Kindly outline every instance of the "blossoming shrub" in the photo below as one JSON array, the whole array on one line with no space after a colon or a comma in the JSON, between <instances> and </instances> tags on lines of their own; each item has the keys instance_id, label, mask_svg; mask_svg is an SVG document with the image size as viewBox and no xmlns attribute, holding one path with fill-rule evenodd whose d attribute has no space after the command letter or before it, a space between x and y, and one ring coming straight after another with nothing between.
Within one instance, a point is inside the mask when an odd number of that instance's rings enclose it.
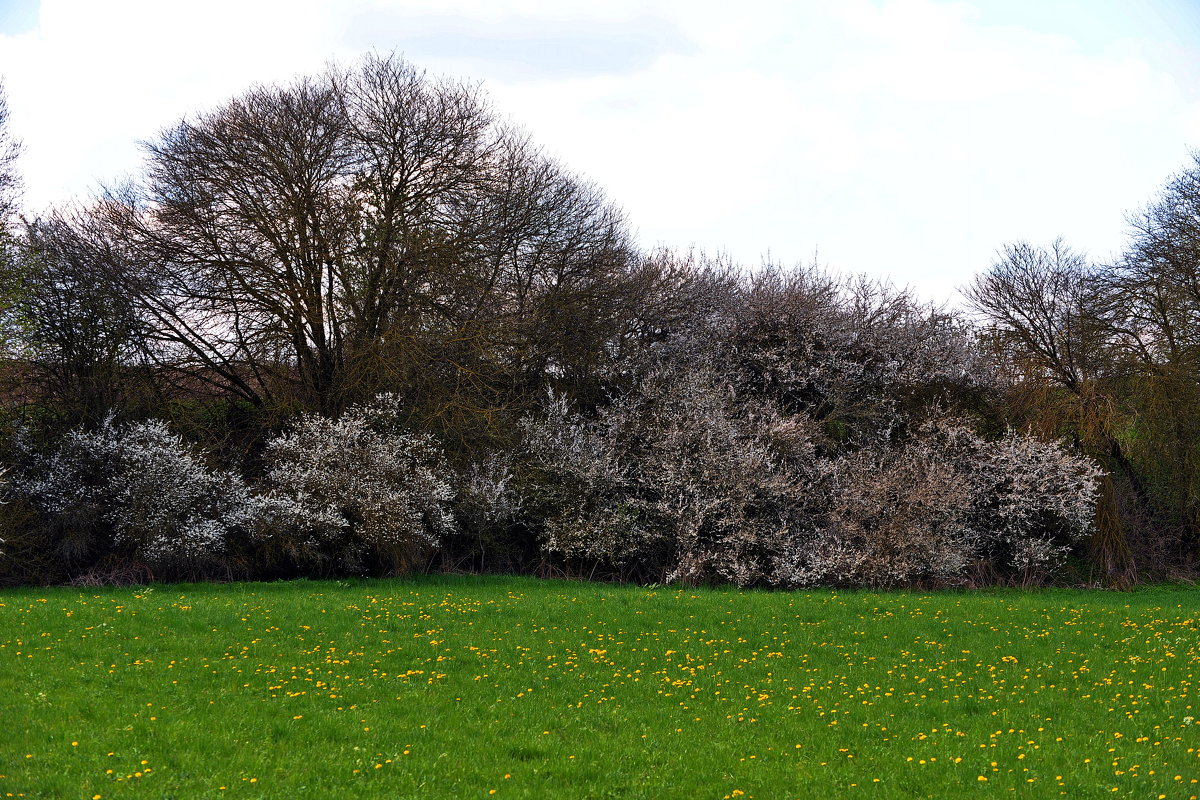
<instances>
[{"instance_id":1,"label":"blossoming shrub","mask_svg":"<svg viewBox=\"0 0 1200 800\"><path fill-rule=\"evenodd\" d=\"M955 584L970 580L973 571L1009 582L1041 582L1054 574L1071 548L1091 533L1101 472L1091 461L1056 445L1011 431L997 441L986 441L959 419L926 423L902 443L881 445L843 456L832 466L828 507L813 536L794 543L785 583L884 586L918 583Z\"/></svg>"},{"instance_id":2,"label":"blossoming shrub","mask_svg":"<svg viewBox=\"0 0 1200 800\"><path fill-rule=\"evenodd\" d=\"M1100 472L1093 463L1057 445L1012 432L996 441L986 441L963 420L936 420L852 451L832 449L803 414L784 418L763 405L738 401L712 370L685 372L663 368L648 374L636 389L589 421L571 412L565 400L554 396L543 416L525 421L526 490L534 516L541 515L542 544L549 552L614 565L628 565L643 578L685 581L718 580L737 584L882 586L965 583L984 571L993 579L1026 583L1050 578L1071 548L1091 532Z\"/></svg>"},{"instance_id":3,"label":"blossoming shrub","mask_svg":"<svg viewBox=\"0 0 1200 800\"><path fill-rule=\"evenodd\" d=\"M245 483L232 472L210 469L201 456L158 419L117 425L110 417L93 431L71 431L48 453L31 455L25 469L14 481L14 490L22 494L45 516L66 562L81 562L98 547L108 547L142 561L164 577L197 576L208 573L224 557L231 534L249 529L255 522L256 505Z\"/></svg>"},{"instance_id":4,"label":"blossoming shrub","mask_svg":"<svg viewBox=\"0 0 1200 800\"><path fill-rule=\"evenodd\" d=\"M449 505L453 497L452 480L442 452L429 435L404 432L397 398L383 394L371 403L350 408L338 419L303 413L287 430L269 441L266 448L267 473L264 480L272 498L265 513L274 521L267 529L305 550L318 549L336 558L342 569L379 571L391 574L406 573L456 527Z\"/></svg>"},{"instance_id":5,"label":"blossoming shrub","mask_svg":"<svg viewBox=\"0 0 1200 800\"><path fill-rule=\"evenodd\" d=\"M543 416L524 422L524 456L530 471L526 485L534 508L542 513L542 542L549 551L631 568L632 572L648 579L681 581L724 580L742 586L770 580L773 563L786 539L805 521L797 512L803 507L814 463L811 424L803 417L781 418L765 406L739 402L716 370L677 368L668 363L649 370L637 387L589 421L571 412L563 398L554 396Z\"/></svg>"},{"instance_id":6,"label":"blossoming shrub","mask_svg":"<svg viewBox=\"0 0 1200 800\"><path fill-rule=\"evenodd\" d=\"M443 549L443 564L456 569L465 567L476 571L505 571L518 572L537 556L536 543L531 540L524 516L525 498L517 486L513 451L509 450L496 450L478 457L456 473L454 513L459 533Z\"/></svg>"},{"instance_id":7,"label":"blossoming shrub","mask_svg":"<svg viewBox=\"0 0 1200 800\"><path fill-rule=\"evenodd\" d=\"M288 577L298 574L336 574L349 523L343 514L331 506L260 486L259 493L252 497L253 515L247 534L246 549L255 573L263 577Z\"/></svg>"},{"instance_id":8,"label":"blossoming shrub","mask_svg":"<svg viewBox=\"0 0 1200 800\"><path fill-rule=\"evenodd\" d=\"M977 446L974 476L976 496L971 524L978 533L979 556L1011 581L1024 583L1044 581L1059 568L1069 551L1092 534L1103 471L1093 461L1070 451L1059 442L1046 442L1010 431L1004 438Z\"/></svg>"},{"instance_id":9,"label":"blossoming shrub","mask_svg":"<svg viewBox=\"0 0 1200 800\"><path fill-rule=\"evenodd\" d=\"M974 549L974 533L968 526L966 513L973 500L969 475L962 474L959 463L947 459L943 448L931 441L919 439L906 445L869 448L843 456L830 464L829 478L825 486L827 504L811 535L792 543L790 563L781 563L779 582L790 585L824 584L864 586L884 586L922 581L952 582L964 574Z\"/></svg>"}]
</instances>

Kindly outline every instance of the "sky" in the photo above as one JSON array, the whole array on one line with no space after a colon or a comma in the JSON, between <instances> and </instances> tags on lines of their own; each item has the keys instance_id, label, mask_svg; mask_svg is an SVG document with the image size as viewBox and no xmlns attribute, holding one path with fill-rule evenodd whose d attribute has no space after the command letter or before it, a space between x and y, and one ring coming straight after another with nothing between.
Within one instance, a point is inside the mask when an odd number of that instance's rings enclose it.
<instances>
[{"instance_id":1,"label":"sky","mask_svg":"<svg viewBox=\"0 0 1200 800\"><path fill-rule=\"evenodd\" d=\"M12 132L24 141L25 213L90 197L101 186L138 174L141 144L184 116L212 108L256 83L276 83L372 52L397 52L431 73L481 82L496 108L566 166L599 185L626 213L641 244L724 254L745 266L816 262L838 272L867 274L912 288L924 299L946 303L1010 241L1048 242L1059 236L1100 262L1117 256L1127 236L1126 214L1147 203L1200 145L1200 3L1195 0L682 0L248 0L173 2L150 0L0 0L0 77L8 92Z\"/></svg>"}]
</instances>

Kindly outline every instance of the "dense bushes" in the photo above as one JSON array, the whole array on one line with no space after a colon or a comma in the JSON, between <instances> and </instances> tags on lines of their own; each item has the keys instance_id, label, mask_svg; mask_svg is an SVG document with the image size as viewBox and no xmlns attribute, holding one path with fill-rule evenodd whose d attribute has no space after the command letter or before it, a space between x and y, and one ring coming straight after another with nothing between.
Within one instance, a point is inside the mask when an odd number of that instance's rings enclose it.
<instances>
[{"instance_id":1,"label":"dense bushes","mask_svg":"<svg viewBox=\"0 0 1200 800\"><path fill-rule=\"evenodd\" d=\"M810 485L814 464L809 421L804 417L782 418L765 405L740 401L731 394L729 385L708 369L685 370L677 364L652 368L631 392L587 422L569 411L564 397L553 397L545 414L525 421L523 446L531 505L539 510L543 545L552 552L603 561L653 580L728 580L743 585L770 580L772 558L794 528L803 524L803 496Z\"/></svg>"},{"instance_id":2,"label":"dense bushes","mask_svg":"<svg viewBox=\"0 0 1200 800\"><path fill-rule=\"evenodd\" d=\"M562 398L554 398L546 415L526 423L531 495L540 501L542 542L549 551L605 562L644 579L694 581L711 580L792 587L815 584L888 586L918 583L961 584L969 581L1040 582L1052 579L1067 553L1090 534L1097 499L1099 471L1093 463L1058 446L1012 432L988 443L956 419L931 422L894 443L885 442L844 453L818 445L817 426L806 416L779 417L759 408L737 408L722 388L693 373L666 394L638 398L649 409L638 416L635 403L624 402L588 424L568 411Z\"/></svg>"},{"instance_id":3,"label":"dense bushes","mask_svg":"<svg viewBox=\"0 0 1200 800\"><path fill-rule=\"evenodd\" d=\"M825 523L794 566L797 582L888 585L925 581L959 583L965 581L1042 582L1052 577L1067 553L1091 532L1100 474L1093 463L1060 447L1011 432L996 441L986 442L957 420L944 420L924 426L902 445L855 453L832 467L832 498Z\"/></svg>"},{"instance_id":4,"label":"dense bushes","mask_svg":"<svg viewBox=\"0 0 1200 800\"><path fill-rule=\"evenodd\" d=\"M1062 247L1010 246L968 293L981 320L922 302L882 281L837 277L815 267L745 269L694 253L638 252L624 217L596 187L560 167L495 114L476 87L432 79L397 57L375 57L282 87L262 87L169 129L149 147L144 176L87 204L21 220L0 213L0 388L8 501L0 507L0 582L401 573L431 567L768 586L1035 583L1058 579L1072 554L1088 562L1072 579L1114 581L1186 573L1200 555L1200 471L1196 459L1196 235L1186 212L1199 206L1195 170L1171 182L1163 201L1147 209L1127 258L1100 269Z\"/></svg>"},{"instance_id":5,"label":"dense bushes","mask_svg":"<svg viewBox=\"0 0 1200 800\"><path fill-rule=\"evenodd\" d=\"M403 573L454 527L447 504L452 494L441 453L429 437L398 431L394 398L385 396L366 406L350 408L338 421L306 414L266 444L266 476L252 486L233 471L211 468L201 454L158 420L119 424L109 418L92 431L72 430L44 453L24 442L22 457L8 490L22 506L36 510L36 519L24 519L24 528L42 527L24 536L54 542L57 567L69 574L86 574L100 561L113 556L137 567L132 571L167 578L333 571Z\"/></svg>"},{"instance_id":6,"label":"dense bushes","mask_svg":"<svg viewBox=\"0 0 1200 800\"><path fill-rule=\"evenodd\" d=\"M409 572L422 555L436 548L440 539L454 530L454 523L448 504L452 496L451 481L441 451L429 435L405 433L400 427L401 411L394 396L382 395L369 405L352 407L336 421L316 414L305 414L266 445L266 462L269 466L264 483L274 504L287 499L286 523L266 526L277 539L289 538L289 545L309 553L333 556L343 570L360 571L368 567L380 573Z\"/></svg>"},{"instance_id":7,"label":"dense bushes","mask_svg":"<svg viewBox=\"0 0 1200 800\"><path fill-rule=\"evenodd\" d=\"M244 482L232 472L208 469L201 456L157 420L116 425L110 417L92 431L71 430L51 449L42 453L23 442L24 458L11 489L39 511L67 565L82 564L113 552L144 563L153 570L173 574L208 574L225 559L228 543L236 531L248 531L254 524L254 508Z\"/></svg>"},{"instance_id":8,"label":"dense bushes","mask_svg":"<svg viewBox=\"0 0 1200 800\"><path fill-rule=\"evenodd\" d=\"M265 440L252 460L224 469L157 420L116 422L109 418L92 430L72 429L50 446L34 447L32 434L21 434L9 493L23 507L33 509L44 536L55 543L60 577L85 574L104 558L118 557L155 576L286 575L320 573L402 573L428 565L440 552L445 564L513 570L554 563L558 569L650 581L731 582L741 586L956 584L985 581L1024 582L1051 580L1066 554L1087 537L1095 510L1099 470L1062 446L1011 431L988 439L960 409L932 394L920 405L907 394L921 377L862 390L853 358L889 364L868 341L831 356L832 347L791 353L795 378L774 380L775 391L748 377L763 364L763 352L740 338L711 335L732 318L719 307L660 337L613 375L608 401L588 408L562 391L549 390L540 409L518 421L508 445L450 467L436 439L411 429L403 404L392 394L346 410L338 419L304 412ZM926 324L915 309L889 325ZM878 332L874 342L903 341L903 331ZM808 341L834 340L813 321ZM842 324L831 304L826 319ZM960 368L957 380L974 380Z\"/></svg>"},{"instance_id":9,"label":"dense bushes","mask_svg":"<svg viewBox=\"0 0 1200 800\"><path fill-rule=\"evenodd\" d=\"M934 421L898 438L844 453L831 446L812 419L802 414L783 416L757 401L739 401L712 372L655 368L630 393L589 420L574 412L562 395L550 395L544 412L525 418L518 448L455 480L431 437L401 431L393 398L350 409L338 420L306 414L265 446L263 478L251 484L229 470L215 469L160 421L104 423L92 432L71 431L45 454L30 451L8 487L29 528L41 526L43 540L55 542L54 577L94 575L98 564L117 558L125 574L196 578L235 575L405 573L442 548L461 547L463 539L500 546L513 527L532 530L545 556L582 569L650 581L731 582L741 586L960 584L973 580L1039 582L1052 578L1062 559L1091 529L1099 472L1090 462L1061 448L1013 433L988 443L958 420ZM456 482L463 533L451 512ZM10 564L4 573L24 576Z\"/></svg>"}]
</instances>

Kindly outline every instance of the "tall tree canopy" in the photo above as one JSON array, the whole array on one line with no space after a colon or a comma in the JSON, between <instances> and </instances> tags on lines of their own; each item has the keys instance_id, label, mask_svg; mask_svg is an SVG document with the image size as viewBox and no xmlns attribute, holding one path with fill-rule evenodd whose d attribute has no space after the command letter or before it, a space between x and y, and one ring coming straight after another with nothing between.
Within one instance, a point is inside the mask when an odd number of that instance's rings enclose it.
<instances>
[{"instance_id":1,"label":"tall tree canopy","mask_svg":"<svg viewBox=\"0 0 1200 800\"><path fill-rule=\"evenodd\" d=\"M98 209L129 267L119 272L153 324L156 359L255 403L267 402L287 386L308 404L330 414L374 391L437 383L441 412L460 406L483 413L523 387L522 374L583 372L603 356L618 328L615 312L632 271L634 252L623 217L594 187L561 169L517 130L499 121L476 86L432 79L397 57L368 56L354 69L336 69L280 87L261 86L207 113L183 120L147 145L148 165L143 181L109 194Z\"/></svg>"}]
</instances>

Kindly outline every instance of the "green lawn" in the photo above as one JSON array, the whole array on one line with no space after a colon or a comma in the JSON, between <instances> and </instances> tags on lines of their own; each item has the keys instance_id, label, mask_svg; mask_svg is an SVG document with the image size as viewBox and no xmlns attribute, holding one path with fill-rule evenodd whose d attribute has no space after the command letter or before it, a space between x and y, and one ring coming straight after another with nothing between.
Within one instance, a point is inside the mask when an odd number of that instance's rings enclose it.
<instances>
[{"instance_id":1,"label":"green lawn","mask_svg":"<svg viewBox=\"0 0 1200 800\"><path fill-rule=\"evenodd\" d=\"M0 590L0 797L326 798L539 797L583 798L1084 797L1191 798L1200 795L1200 589L1169 587L1122 593L1064 591L954 593L780 592L660 589L509 578L429 577L414 580L158 586L149 588Z\"/></svg>"}]
</instances>

